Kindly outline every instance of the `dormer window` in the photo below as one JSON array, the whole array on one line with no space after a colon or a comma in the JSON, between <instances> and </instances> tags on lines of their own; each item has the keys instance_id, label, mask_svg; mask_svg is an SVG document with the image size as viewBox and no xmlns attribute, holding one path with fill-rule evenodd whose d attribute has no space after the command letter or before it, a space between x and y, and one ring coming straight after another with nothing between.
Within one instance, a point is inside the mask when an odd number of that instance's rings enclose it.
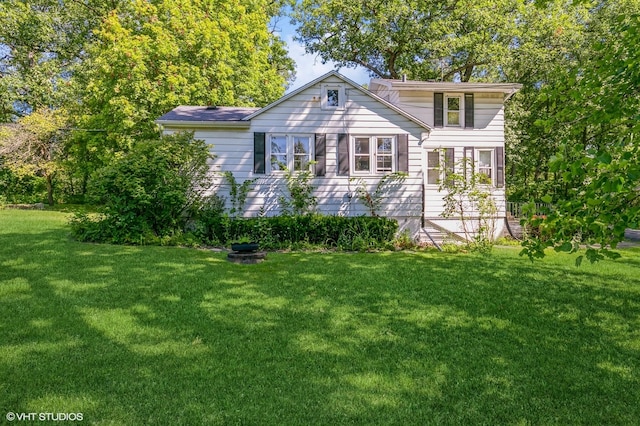
<instances>
[{"instance_id":1,"label":"dormer window","mask_svg":"<svg viewBox=\"0 0 640 426\"><path fill-rule=\"evenodd\" d=\"M340 110L344 109L345 99L345 91L343 85L322 85L322 109L328 110L335 109Z\"/></svg>"}]
</instances>

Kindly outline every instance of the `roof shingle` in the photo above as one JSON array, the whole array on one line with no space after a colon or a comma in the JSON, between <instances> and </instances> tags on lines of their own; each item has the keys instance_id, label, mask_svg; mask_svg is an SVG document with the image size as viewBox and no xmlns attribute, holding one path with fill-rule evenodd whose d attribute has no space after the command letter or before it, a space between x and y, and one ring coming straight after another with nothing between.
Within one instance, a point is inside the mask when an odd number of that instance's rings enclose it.
<instances>
[{"instance_id":1,"label":"roof shingle","mask_svg":"<svg viewBox=\"0 0 640 426\"><path fill-rule=\"evenodd\" d=\"M196 122L213 121L211 122L220 121L224 122L235 121L242 121L243 119L259 109L250 107L231 107L219 106L215 107L199 106L179 106L160 117L157 121L192 121Z\"/></svg>"}]
</instances>

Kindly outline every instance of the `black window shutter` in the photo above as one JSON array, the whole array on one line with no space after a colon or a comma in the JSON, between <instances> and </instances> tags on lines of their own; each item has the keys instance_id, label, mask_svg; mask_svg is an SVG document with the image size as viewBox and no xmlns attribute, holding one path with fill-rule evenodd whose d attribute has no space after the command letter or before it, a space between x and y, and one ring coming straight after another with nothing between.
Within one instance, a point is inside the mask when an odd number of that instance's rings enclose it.
<instances>
[{"instance_id":1,"label":"black window shutter","mask_svg":"<svg viewBox=\"0 0 640 426\"><path fill-rule=\"evenodd\" d=\"M449 175L453 173L454 169L454 152L455 154L454 148L446 148L445 151L445 175Z\"/></svg>"},{"instance_id":2,"label":"black window shutter","mask_svg":"<svg viewBox=\"0 0 640 426\"><path fill-rule=\"evenodd\" d=\"M434 127L443 127L443 111L444 113L443 104L443 99L444 101L443 93L434 93Z\"/></svg>"},{"instance_id":3,"label":"black window shutter","mask_svg":"<svg viewBox=\"0 0 640 426\"><path fill-rule=\"evenodd\" d=\"M496 147L495 151L496 161L496 187L505 187L504 164L504 147Z\"/></svg>"},{"instance_id":4,"label":"black window shutter","mask_svg":"<svg viewBox=\"0 0 640 426\"><path fill-rule=\"evenodd\" d=\"M464 164L465 169L464 171L465 177L469 177L469 175L473 172L475 168L474 149L473 147L465 147L464 150L464 159L465 157Z\"/></svg>"},{"instance_id":5,"label":"black window shutter","mask_svg":"<svg viewBox=\"0 0 640 426\"><path fill-rule=\"evenodd\" d=\"M337 152L338 156L338 166L337 175L345 176L349 175L349 134L338 134L338 148Z\"/></svg>"},{"instance_id":6,"label":"black window shutter","mask_svg":"<svg viewBox=\"0 0 640 426\"><path fill-rule=\"evenodd\" d=\"M465 99L465 106L464 104L465 112L465 128L474 128L474 93L467 93L464 95Z\"/></svg>"},{"instance_id":7,"label":"black window shutter","mask_svg":"<svg viewBox=\"0 0 640 426\"><path fill-rule=\"evenodd\" d=\"M326 134L315 134L315 159L316 163L315 168L315 176L325 176L326 170Z\"/></svg>"},{"instance_id":8,"label":"black window shutter","mask_svg":"<svg viewBox=\"0 0 640 426\"><path fill-rule=\"evenodd\" d=\"M266 164L265 133L259 133L255 132L254 135L254 173L259 174L265 174Z\"/></svg>"},{"instance_id":9,"label":"black window shutter","mask_svg":"<svg viewBox=\"0 0 640 426\"><path fill-rule=\"evenodd\" d=\"M408 164L409 155L408 150L408 134L397 134L397 172L403 172L408 173L409 169Z\"/></svg>"}]
</instances>

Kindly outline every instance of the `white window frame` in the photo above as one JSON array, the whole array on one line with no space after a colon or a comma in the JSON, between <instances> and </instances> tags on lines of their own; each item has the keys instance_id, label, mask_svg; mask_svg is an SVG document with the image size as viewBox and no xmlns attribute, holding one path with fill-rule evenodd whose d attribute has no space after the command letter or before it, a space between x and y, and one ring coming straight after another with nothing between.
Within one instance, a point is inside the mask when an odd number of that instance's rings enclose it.
<instances>
[{"instance_id":1,"label":"white window frame","mask_svg":"<svg viewBox=\"0 0 640 426\"><path fill-rule=\"evenodd\" d=\"M376 175L382 175L396 172L397 168L397 140L396 135L353 135L350 140L349 155L350 166L351 174L359 176ZM356 171L356 158L357 154L355 150L356 139L367 139L369 144L369 171ZM391 139L391 154L383 154L391 157L391 170L380 170L378 167L378 139Z\"/></svg>"},{"instance_id":2,"label":"white window frame","mask_svg":"<svg viewBox=\"0 0 640 426\"><path fill-rule=\"evenodd\" d=\"M445 93L443 97L443 126L446 127L464 128L465 105L464 104L464 94L451 94ZM459 116L458 124L450 124L448 115L449 111L449 99L454 99L458 99L459 103L459 108L458 112Z\"/></svg>"},{"instance_id":3,"label":"white window frame","mask_svg":"<svg viewBox=\"0 0 640 426\"><path fill-rule=\"evenodd\" d=\"M286 144L286 167L294 173L304 171L302 170L294 170L295 148L295 142L296 138L308 138L309 142L308 164L309 162L308 170L311 171L312 163L311 163L314 159L315 139L315 135L311 134L297 134L274 133L270 134L267 134L267 151L266 156L270 173L283 173L285 171L274 168L271 160L272 158L272 146L271 141L273 137L284 137Z\"/></svg>"},{"instance_id":4,"label":"white window frame","mask_svg":"<svg viewBox=\"0 0 640 426\"><path fill-rule=\"evenodd\" d=\"M476 157L475 166L475 173L482 173L481 169L486 169L486 167L480 167L480 152L489 152L490 158L490 172L488 175L490 178L490 182L485 185L495 186L496 180L496 174L495 149L491 148L476 148L475 153L475 159Z\"/></svg>"},{"instance_id":5,"label":"white window frame","mask_svg":"<svg viewBox=\"0 0 640 426\"><path fill-rule=\"evenodd\" d=\"M345 89L343 85L337 84L322 84L321 105L323 110L344 110L345 104ZM329 105L329 91L338 91L338 100L337 105Z\"/></svg>"}]
</instances>

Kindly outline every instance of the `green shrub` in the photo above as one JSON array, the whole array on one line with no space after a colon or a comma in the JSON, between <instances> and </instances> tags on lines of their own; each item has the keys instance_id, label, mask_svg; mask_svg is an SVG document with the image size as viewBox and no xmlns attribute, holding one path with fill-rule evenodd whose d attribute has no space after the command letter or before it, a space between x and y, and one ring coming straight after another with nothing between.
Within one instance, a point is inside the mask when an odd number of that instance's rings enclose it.
<instances>
[{"instance_id":1,"label":"green shrub","mask_svg":"<svg viewBox=\"0 0 640 426\"><path fill-rule=\"evenodd\" d=\"M120 243L160 243L184 232L189 224L195 220L204 207L203 192L210 187L207 161L210 157L209 148L203 141L193 140L193 133L181 133L156 139L137 142L131 151L108 166L101 169L92 177L90 193L98 203L104 206L100 217L77 216L72 219L73 234L78 240Z\"/></svg>"},{"instance_id":2,"label":"green shrub","mask_svg":"<svg viewBox=\"0 0 640 426\"><path fill-rule=\"evenodd\" d=\"M8 204L19 203L31 204L45 201L47 197L46 194L46 184L44 178L38 176L28 175L19 175L8 169L0 166L0 193L3 197L3 202Z\"/></svg>"},{"instance_id":3,"label":"green shrub","mask_svg":"<svg viewBox=\"0 0 640 426\"><path fill-rule=\"evenodd\" d=\"M259 241L262 247L268 249L280 249L304 246L308 245L359 251L376 248L391 248L398 226L397 222L391 219L376 217L353 217L325 216L317 214L308 215L263 217L240 219L232 219L221 215L211 218L199 228L202 241L209 244L226 245L242 236L249 236L252 240Z\"/></svg>"}]
</instances>

